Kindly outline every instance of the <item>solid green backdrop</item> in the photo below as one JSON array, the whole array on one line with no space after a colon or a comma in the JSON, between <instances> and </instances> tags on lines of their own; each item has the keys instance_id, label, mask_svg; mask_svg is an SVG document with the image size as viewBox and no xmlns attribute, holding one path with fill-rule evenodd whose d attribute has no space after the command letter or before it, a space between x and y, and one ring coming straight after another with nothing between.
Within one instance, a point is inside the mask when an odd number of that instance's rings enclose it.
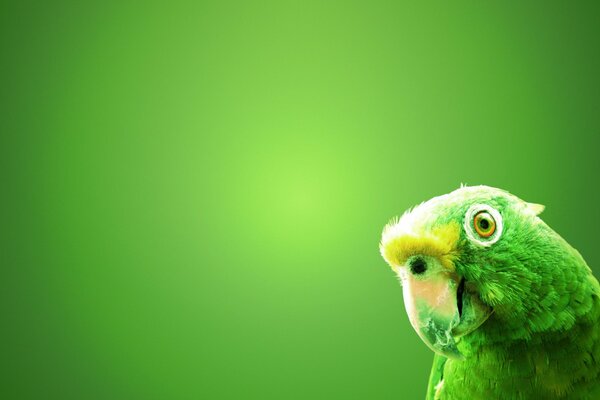
<instances>
[{"instance_id":1,"label":"solid green backdrop","mask_svg":"<svg viewBox=\"0 0 600 400\"><path fill-rule=\"evenodd\" d=\"M346 2L307 1L150 3L49 1L38 5L21 1L0 5L2 169L5 173L2 235L2 372L0 398L15 399L422 399L433 355L412 330L405 314L400 285L379 254L378 244L382 227L391 218L419 202L469 183L502 187L528 201L547 205L543 218L580 251L599 276L598 226L599 222L600 29L598 9L581 5L452 3Z\"/></svg>"}]
</instances>

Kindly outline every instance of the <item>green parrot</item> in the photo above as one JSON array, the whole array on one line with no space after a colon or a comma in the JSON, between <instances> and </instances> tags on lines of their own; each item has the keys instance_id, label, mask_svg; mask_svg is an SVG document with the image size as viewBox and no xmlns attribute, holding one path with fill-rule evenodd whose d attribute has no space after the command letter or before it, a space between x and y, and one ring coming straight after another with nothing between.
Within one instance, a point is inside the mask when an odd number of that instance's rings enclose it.
<instances>
[{"instance_id":1,"label":"green parrot","mask_svg":"<svg viewBox=\"0 0 600 400\"><path fill-rule=\"evenodd\" d=\"M401 280L405 307L411 324L419 336L435 353L426 396L427 400L470 399L600 399L600 286L580 254L538 217L544 206L526 202L503 190L485 186L464 187L427 201L393 220L384 228L380 245L381 254Z\"/></svg>"}]
</instances>

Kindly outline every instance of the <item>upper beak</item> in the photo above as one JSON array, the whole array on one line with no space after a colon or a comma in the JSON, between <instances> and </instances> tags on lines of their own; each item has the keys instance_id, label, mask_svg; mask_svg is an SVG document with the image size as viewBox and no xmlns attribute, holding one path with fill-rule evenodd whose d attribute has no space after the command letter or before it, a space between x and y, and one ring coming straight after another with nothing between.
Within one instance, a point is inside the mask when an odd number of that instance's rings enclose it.
<instances>
[{"instance_id":1,"label":"upper beak","mask_svg":"<svg viewBox=\"0 0 600 400\"><path fill-rule=\"evenodd\" d=\"M423 277L416 276L408 271L402 279L404 301L407 313L412 326L423 341L435 352L450 358L462 358L452 334L453 329L460 324L460 316L457 298L459 279L455 273L449 273L444 270L430 273Z\"/></svg>"},{"instance_id":2,"label":"upper beak","mask_svg":"<svg viewBox=\"0 0 600 400\"><path fill-rule=\"evenodd\" d=\"M442 268L434 258L429 258L428 263L430 268L423 274L417 275L403 268L401 272L404 302L412 326L423 341L435 352L449 358L460 359L464 358L457 346L458 339L478 328L488 318L492 311L490 307L482 303L472 285L467 282L456 273Z\"/></svg>"}]
</instances>

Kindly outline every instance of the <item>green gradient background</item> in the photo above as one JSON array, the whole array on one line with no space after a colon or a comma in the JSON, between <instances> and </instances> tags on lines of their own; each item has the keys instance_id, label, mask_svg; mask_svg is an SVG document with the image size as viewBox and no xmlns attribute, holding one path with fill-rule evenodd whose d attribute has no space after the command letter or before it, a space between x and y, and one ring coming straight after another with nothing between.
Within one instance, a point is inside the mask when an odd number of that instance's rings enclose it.
<instances>
[{"instance_id":1,"label":"green gradient background","mask_svg":"<svg viewBox=\"0 0 600 400\"><path fill-rule=\"evenodd\" d=\"M457 188L461 182L502 187L529 201L548 205L543 218L582 253L598 276L600 261L597 238L600 219L599 156L600 30L598 9L579 6L423 2L420 6L381 2L262 2L229 4L218 2L125 4L117 1L85 5L65 2L38 5L26 2L0 5L0 40L2 51L2 156L4 210L2 263L2 371L1 399L422 399L433 355L412 330L405 315L399 284L378 253L379 234L388 219L418 202Z\"/></svg>"}]
</instances>

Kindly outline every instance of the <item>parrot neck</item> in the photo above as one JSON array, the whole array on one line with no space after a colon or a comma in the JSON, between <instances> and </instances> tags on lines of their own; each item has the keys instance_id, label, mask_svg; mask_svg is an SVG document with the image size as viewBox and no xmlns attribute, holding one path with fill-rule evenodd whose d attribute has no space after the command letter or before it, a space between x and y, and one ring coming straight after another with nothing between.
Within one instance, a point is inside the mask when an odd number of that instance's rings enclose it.
<instances>
[{"instance_id":1,"label":"parrot neck","mask_svg":"<svg viewBox=\"0 0 600 400\"><path fill-rule=\"evenodd\" d=\"M459 349L467 355L464 361L449 359L444 370L444 393L471 393L465 390L467 385L475 393L496 394L491 398L502 398L505 393L514 393L516 387L527 398L539 398L540 393L545 398L550 399L567 397L572 398L593 392L600 398L600 298L594 294L592 305L588 312L578 317L569 329L546 332L532 333L530 337L517 340L511 339L503 342L498 339L492 342L487 340L485 330L496 329L505 330L501 325L487 324L486 329L459 342Z\"/></svg>"}]
</instances>

